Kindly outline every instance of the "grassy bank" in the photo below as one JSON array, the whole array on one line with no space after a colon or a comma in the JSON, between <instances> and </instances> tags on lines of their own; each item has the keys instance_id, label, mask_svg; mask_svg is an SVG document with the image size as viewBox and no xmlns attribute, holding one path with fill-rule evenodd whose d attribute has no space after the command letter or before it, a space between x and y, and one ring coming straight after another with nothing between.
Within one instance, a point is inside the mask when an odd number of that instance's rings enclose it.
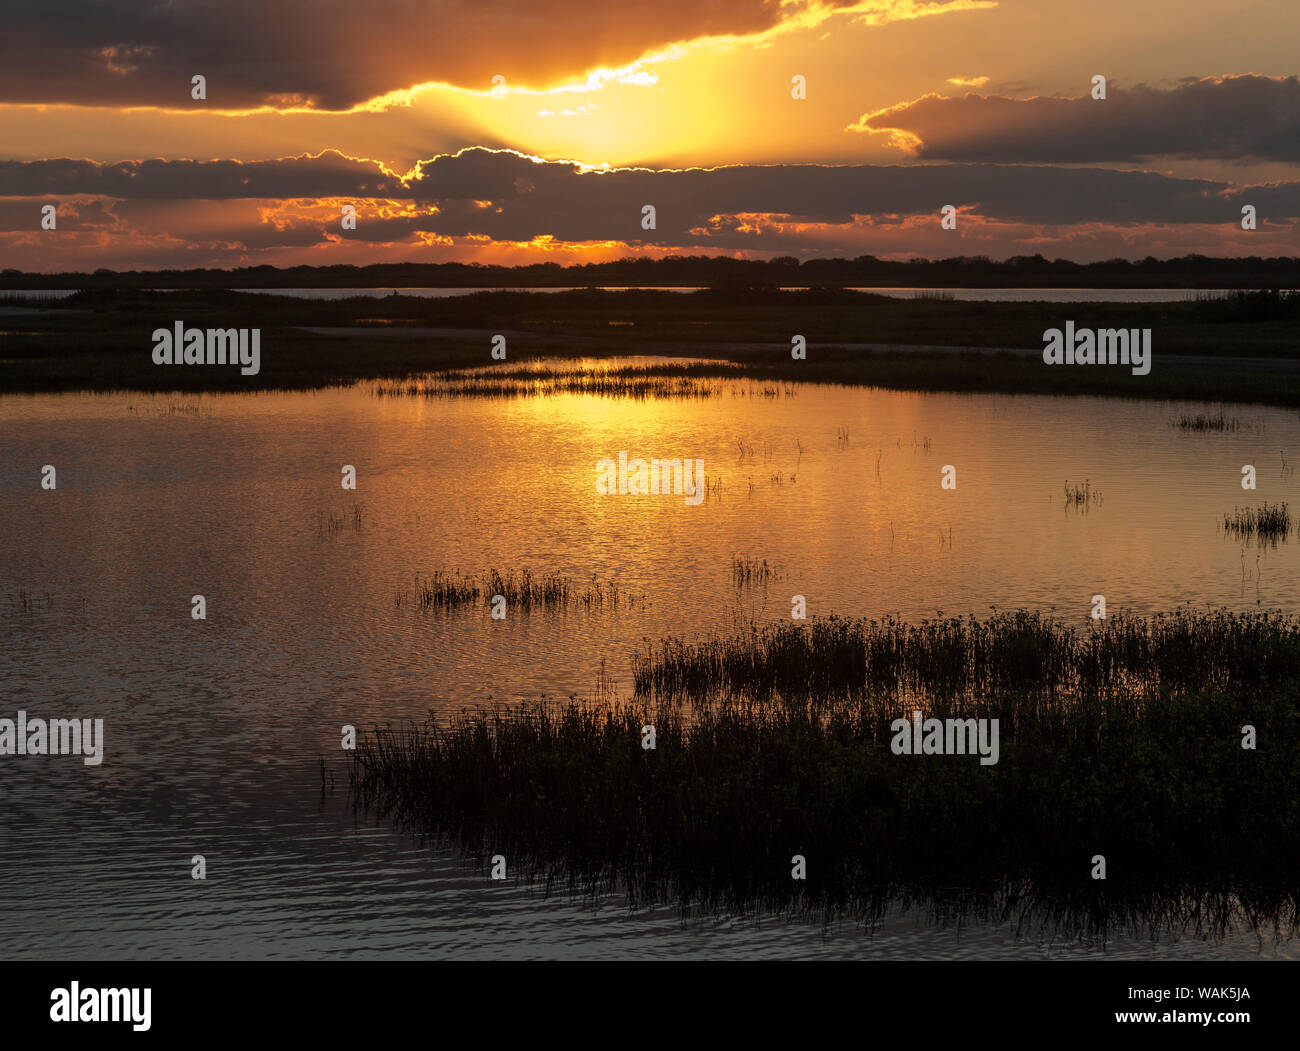
<instances>
[{"instance_id":1,"label":"grassy bank","mask_svg":"<svg viewBox=\"0 0 1300 1051\"><path fill-rule=\"evenodd\" d=\"M226 292L90 292L38 306L12 301L0 340L0 391L308 389L365 380L399 380L430 371L490 368L490 335L507 334L511 368L521 360L643 355L700 357L738 365L750 376L773 382L813 381L917 390L1099 395L1300 405L1300 297L1284 292L1242 293L1230 299L1164 304L986 303L897 299L836 289L792 291L741 289L684 294L661 291L492 292L439 300L397 296L324 302ZM150 332L178 320L194 327L262 329L262 369L258 376L242 377L237 368L154 366ZM1133 376L1126 367L1046 366L1041 362L1042 332L1068 320L1083 328L1152 328L1154 363L1149 376ZM808 360L792 360L789 341L796 334L808 340Z\"/></svg>"},{"instance_id":2,"label":"grassy bank","mask_svg":"<svg viewBox=\"0 0 1300 1051\"><path fill-rule=\"evenodd\" d=\"M475 858L504 854L511 874L587 893L622 889L633 906L669 901L686 911L787 911L807 916L875 918L893 901L925 905L948 919L1031 917L1059 933L1099 935L1112 930L1174 926L1212 936L1234 915L1259 925L1294 926L1300 897L1300 623L1278 616L1185 615L1110 623L1083 632L1030 614L920 624L829 621L699 644L665 643L637 671L662 671L655 695L616 704L535 705L368 736L356 753L352 783L359 801L408 830L456 844ZM973 755L900 755L891 750L892 721L920 708L926 717L999 719L1000 760L985 766ZM1090 878L1095 854L1106 856L1107 880ZM795 854L807 859L806 881L790 878ZM1244 725L1255 727L1256 749L1242 749ZM655 726L655 749L641 747L646 724Z\"/></svg>"}]
</instances>

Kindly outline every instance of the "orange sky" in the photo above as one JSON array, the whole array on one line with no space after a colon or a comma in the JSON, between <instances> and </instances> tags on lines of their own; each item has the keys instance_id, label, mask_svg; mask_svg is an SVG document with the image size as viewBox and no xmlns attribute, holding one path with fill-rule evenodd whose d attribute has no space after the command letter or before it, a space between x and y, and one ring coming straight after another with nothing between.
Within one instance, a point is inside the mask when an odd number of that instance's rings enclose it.
<instances>
[{"instance_id":1,"label":"orange sky","mask_svg":"<svg viewBox=\"0 0 1300 1051\"><path fill-rule=\"evenodd\" d=\"M391 261L588 259L682 251L754 255L1049 255L1080 259L1173 254L1295 254L1300 213L1300 83L1295 78L1300 32L1293 0L1226 5L1210 0L1068 0L887 0L850 4L805 0L731 0L593 5L562 0L511 0L491 6L454 0L433 9L394 0L365 5L287 0L182 3L110 17L87 0L11 15L0 97L0 265L35 270ZM938 211L951 202L960 212L956 231L940 228ZM1242 203L1258 208L1258 230L1239 229ZM357 230L340 227L341 204L357 207ZM57 205L57 229L41 229L42 205ZM639 224L645 203L660 212L654 231ZM206 99L191 98L191 75L206 76ZM1090 97L1094 75L1107 76L1107 99ZM831 187L812 166L845 169ZM720 169L710 177L679 178L686 168ZM1044 182L1043 166L1061 171L1060 181Z\"/></svg>"}]
</instances>

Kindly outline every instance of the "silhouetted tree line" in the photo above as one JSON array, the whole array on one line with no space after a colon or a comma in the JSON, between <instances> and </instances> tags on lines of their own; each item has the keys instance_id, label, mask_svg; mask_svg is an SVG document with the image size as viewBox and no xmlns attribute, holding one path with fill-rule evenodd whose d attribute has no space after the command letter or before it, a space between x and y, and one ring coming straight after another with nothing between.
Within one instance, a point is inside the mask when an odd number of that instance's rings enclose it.
<instances>
[{"instance_id":1,"label":"silhouetted tree line","mask_svg":"<svg viewBox=\"0 0 1300 1051\"><path fill-rule=\"evenodd\" d=\"M130 287L134 288L447 287L685 286L727 289L791 286L867 287L872 286L1004 286L1300 288L1300 257L1258 257L1220 258L1194 254L1172 259L1115 259L1086 263L1034 255L996 261L986 256L890 261L871 256L799 260L790 255L762 261L683 254L660 259L634 258L567 266L548 262L512 267L457 262L275 267L270 265L224 269L71 272L30 274L12 268L0 271L0 289Z\"/></svg>"}]
</instances>

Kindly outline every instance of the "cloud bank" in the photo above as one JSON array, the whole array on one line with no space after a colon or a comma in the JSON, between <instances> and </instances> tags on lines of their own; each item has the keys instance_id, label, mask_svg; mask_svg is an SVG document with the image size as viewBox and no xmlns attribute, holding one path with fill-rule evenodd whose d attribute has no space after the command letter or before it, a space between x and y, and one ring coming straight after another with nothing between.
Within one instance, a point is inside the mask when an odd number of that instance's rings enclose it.
<instances>
[{"instance_id":1,"label":"cloud bank","mask_svg":"<svg viewBox=\"0 0 1300 1051\"><path fill-rule=\"evenodd\" d=\"M931 95L864 115L850 129L892 135L895 144L919 159L1039 164L1136 162L1151 156L1300 163L1300 78L1246 75L1196 79L1165 90L1140 85L1130 89L1109 87L1106 99L1038 97L1023 99L968 94L959 98Z\"/></svg>"},{"instance_id":2,"label":"cloud bank","mask_svg":"<svg viewBox=\"0 0 1300 1051\"><path fill-rule=\"evenodd\" d=\"M574 162L538 160L512 151L473 148L423 161L402 177L374 161L348 157L336 151L259 162L171 160L125 161L111 164L69 159L0 162L0 197L101 196L127 200L346 199L375 198L409 201L428 213L429 228L439 233L521 241L544 235L566 240L630 239L665 244L679 243L720 216L755 214L780 215L807 222L844 223L857 216L935 215L946 205L1001 221L1066 225L1082 223L1236 223L1242 204L1254 204L1263 218L1300 217L1300 181L1248 186L1146 171L972 163L933 165L746 165L676 170L586 168ZM642 208L653 204L658 218L654 231L641 228Z\"/></svg>"}]
</instances>

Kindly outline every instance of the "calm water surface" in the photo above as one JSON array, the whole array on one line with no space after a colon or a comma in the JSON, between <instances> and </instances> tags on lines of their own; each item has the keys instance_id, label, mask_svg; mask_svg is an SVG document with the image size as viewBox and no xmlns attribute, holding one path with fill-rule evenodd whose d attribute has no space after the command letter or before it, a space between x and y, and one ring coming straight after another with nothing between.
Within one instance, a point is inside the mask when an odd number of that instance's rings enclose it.
<instances>
[{"instance_id":1,"label":"calm water surface","mask_svg":"<svg viewBox=\"0 0 1300 1051\"><path fill-rule=\"evenodd\" d=\"M490 399L376 398L370 386L323 392L187 397L130 394L0 397L0 633L0 714L106 719L106 761L92 769L74 757L6 758L0 766L0 895L7 913L0 949L11 957L646 956L998 957L1003 956L1300 956L1243 932L1225 942L1116 940L1103 949L1015 938L1009 928L934 929L916 914L895 914L875 932L722 918L684 927L671 909L631 915L615 900L596 908L493 882L449 851L432 851L350 810L341 765L335 794L321 798L317 755L339 755L339 727L411 720L527 698L590 692L601 670L629 690L629 655L647 640L788 618L791 594L806 595L810 614L934 616L1028 607L1085 623L1093 594L1105 594L1110 611L1156 612L1181 605L1300 610L1298 546L1244 547L1217 528L1232 507L1300 499L1286 462L1300 463L1300 417L1282 410L1238 408L1239 432L1196 436L1171 427L1171 419L1206 406L1099 399L918 394L808 386L772 399L743 382L710 399L648 401L572 396ZM606 579L646 601L612 610L487 617L483 608L425 614L395 600L419 571L498 569ZM680 497L601 497L595 492L596 460L629 456L700 458L723 491L695 508ZM732 555L767 559L779 575L766 589L736 590L729 571ZM1065 508L1064 482L1088 482L1101 498L1083 512ZM1241 491L1242 464L1257 465L1259 491ZM58 467L58 491L39 489L42 464ZM341 465L357 466L357 493L339 488ZM207 596L207 622L189 618L191 595ZM207 882L190 880L191 855L207 857ZM939 488L942 466L957 467L957 491Z\"/></svg>"}]
</instances>

